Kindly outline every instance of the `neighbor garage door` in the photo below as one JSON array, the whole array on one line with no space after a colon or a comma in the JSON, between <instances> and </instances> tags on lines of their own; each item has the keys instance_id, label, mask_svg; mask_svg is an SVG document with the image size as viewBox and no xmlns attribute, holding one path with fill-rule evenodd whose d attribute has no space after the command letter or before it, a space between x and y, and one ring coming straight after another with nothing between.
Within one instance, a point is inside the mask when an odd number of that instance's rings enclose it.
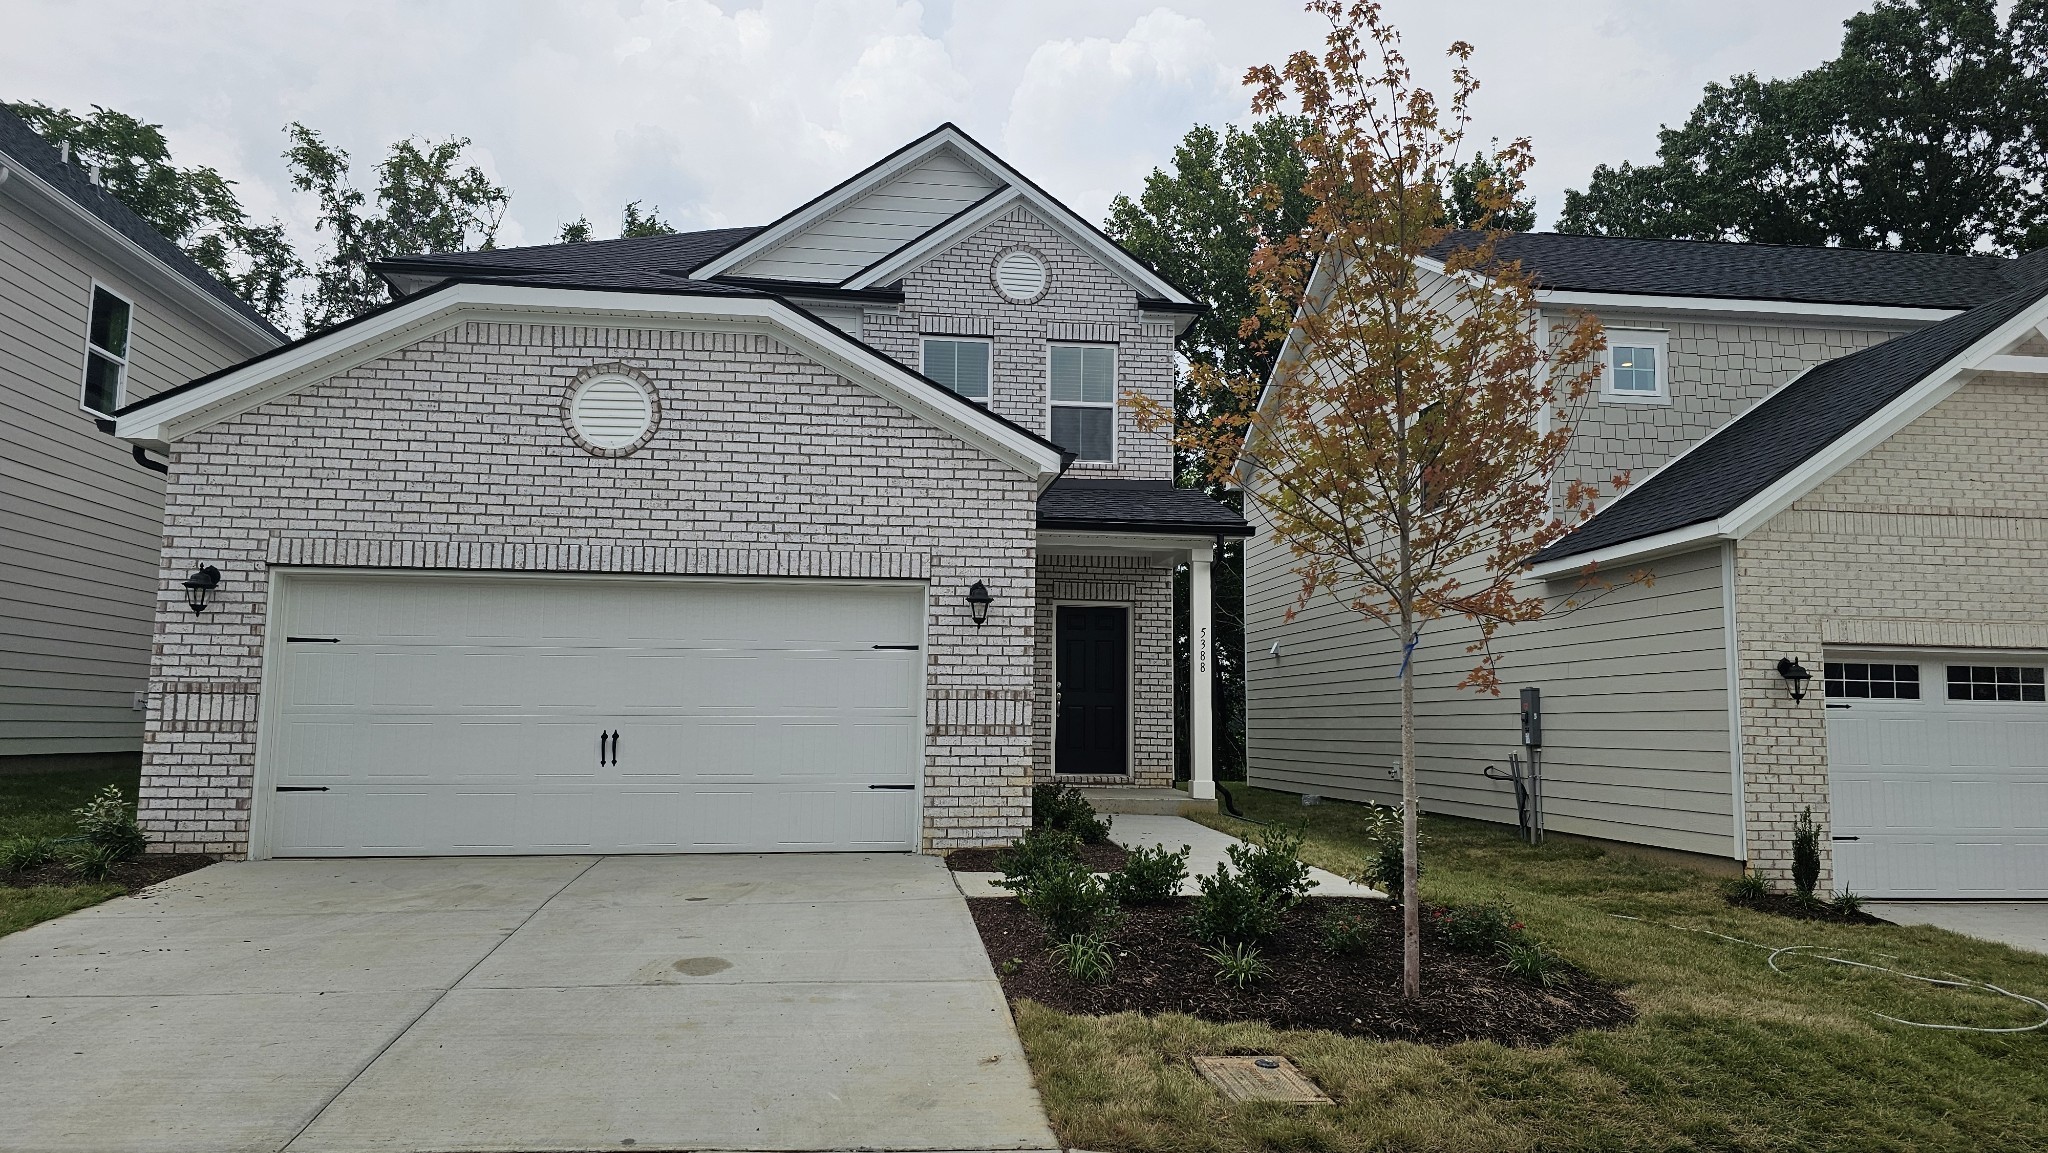
<instances>
[{"instance_id":1,"label":"neighbor garage door","mask_svg":"<svg viewBox=\"0 0 2048 1153\"><path fill-rule=\"evenodd\" d=\"M921 753L922 591L919 587L815 583L484 576L293 574L282 577L265 691L264 823L272 853L287 856L732 851L911 850L917 844Z\"/></svg>"},{"instance_id":2,"label":"neighbor garage door","mask_svg":"<svg viewBox=\"0 0 2048 1153\"><path fill-rule=\"evenodd\" d=\"M1850 655L1830 655L1825 671L1836 886L1875 898L2048 898L2048 686L2042 661L1933 654Z\"/></svg>"}]
</instances>

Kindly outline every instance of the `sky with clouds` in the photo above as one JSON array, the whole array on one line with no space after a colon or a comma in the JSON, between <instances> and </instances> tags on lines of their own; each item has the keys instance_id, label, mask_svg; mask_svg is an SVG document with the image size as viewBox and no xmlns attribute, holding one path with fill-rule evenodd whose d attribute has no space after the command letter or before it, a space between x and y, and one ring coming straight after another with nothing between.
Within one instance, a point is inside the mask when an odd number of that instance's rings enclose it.
<instances>
[{"instance_id":1,"label":"sky with clouds","mask_svg":"<svg viewBox=\"0 0 2048 1153\"><path fill-rule=\"evenodd\" d=\"M288 187L280 157L285 123L300 119L358 158L358 183L391 140L410 134L470 137L481 165L514 193L500 244L547 243L564 222L587 214L602 237L615 233L621 204L639 198L681 228L765 223L942 121L952 120L1086 216L1100 221L1114 193L1136 190L1192 124L1248 120L1244 69L1320 43L1323 26L1289 0L426 0L313 4L8 0L7 34L0 37L0 99L114 107L164 125L180 162L211 164L236 181L252 215L283 218L305 242L314 205ZM1834 55L1855 0L1386 0L1422 82L1442 81L1442 48L1460 37L1476 45L1478 133L1533 138L1538 159L1532 185L1546 224L1596 163L1653 157L1657 126L1683 120L1705 83L1745 71L1788 76Z\"/></svg>"}]
</instances>

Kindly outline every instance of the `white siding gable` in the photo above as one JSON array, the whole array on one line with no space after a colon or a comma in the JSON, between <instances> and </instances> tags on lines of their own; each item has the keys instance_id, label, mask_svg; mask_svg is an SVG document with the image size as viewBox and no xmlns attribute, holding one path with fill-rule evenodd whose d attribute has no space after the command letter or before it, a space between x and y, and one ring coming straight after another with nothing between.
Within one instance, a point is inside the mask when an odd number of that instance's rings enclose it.
<instances>
[{"instance_id":1,"label":"white siding gable","mask_svg":"<svg viewBox=\"0 0 2048 1153\"><path fill-rule=\"evenodd\" d=\"M730 271L735 276L836 284L932 229L995 190L999 185L951 148L941 148L894 179L835 212L771 250Z\"/></svg>"}]
</instances>

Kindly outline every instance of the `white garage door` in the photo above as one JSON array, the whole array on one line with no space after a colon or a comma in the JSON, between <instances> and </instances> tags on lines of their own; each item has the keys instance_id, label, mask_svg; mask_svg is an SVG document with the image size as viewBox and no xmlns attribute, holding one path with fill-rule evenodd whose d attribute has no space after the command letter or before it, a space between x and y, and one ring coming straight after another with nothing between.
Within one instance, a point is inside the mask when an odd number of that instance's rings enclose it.
<instances>
[{"instance_id":1,"label":"white garage door","mask_svg":"<svg viewBox=\"0 0 2048 1153\"><path fill-rule=\"evenodd\" d=\"M1836 885L1873 898L2048 898L2048 689L2042 661L1908 653L1882 656L1830 656L1825 669Z\"/></svg>"},{"instance_id":2,"label":"white garage door","mask_svg":"<svg viewBox=\"0 0 2048 1153\"><path fill-rule=\"evenodd\" d=\"M788 582L295 574L283 578L265 698L265 820L271 852L284 856L736 851L909 850L916 848L920 799L923 597L921 587Z\"/></svg>"}]
</instances>

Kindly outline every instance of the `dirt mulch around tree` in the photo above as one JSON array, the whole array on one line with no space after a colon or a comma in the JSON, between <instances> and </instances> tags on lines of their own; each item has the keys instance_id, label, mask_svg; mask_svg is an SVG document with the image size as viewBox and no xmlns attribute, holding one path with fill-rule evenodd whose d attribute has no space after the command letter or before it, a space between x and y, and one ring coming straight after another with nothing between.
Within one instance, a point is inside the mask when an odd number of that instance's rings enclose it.
<instances>
[{"instance_id":1,"label":"dirt mulch around tree","mask_svg":"<svg viewBox=\"0 0 2048 1153\"><path fill-rule=\"evenodd\" d=\"M1826 901L1802 898L1794 893L1774 893L1761 896L1728 896L1727 901L1731 906L1798 919L1842 924L1863 925L1887 924L1881 919L1860 909L1852 911L1839 910Z\"/></svg>"},{"instance_id":2,"label":"dirt mulch around tree","mask_svg":"<svg viewBox=\"0 0 2048 1153\"><path fill-rule=\"evenodd\" d=\"M145 854L115 866L104 882L118 884L131 893L150 885L217 863L218 858L199 854ZM39 868L23 872L0 871L0 885L19 888L42 886L65 886L89 883L60 860Z\"/></svg>"},{"instance_id":3,"label":"dirt mulch around tree","mask_svg":"<svg viewBox=\"0 0 2048 1153\"><path fill-rule=\"evenodd\" d=\"M1401 997L1401 911L1395 903L1363 898L1312 898L1291 913L1281 933L1262 951L1272 968L1266 977L1243 991L1218 983L1215 966L1187 930L1194 898L1127 908L1111 936L1114 975L1098 985L1076 982L1051 958L1043 929L1013 898L968 901L1005 992L1012 1000L1027 998L1063 1012L1086 1015L1178 1012L1219 1022L1255 1021L1286 1029L1321 1029L1354 1036L1438 1044L1484 1039L1515 1046L1545 1045L1578 1030L1616 1028L1634 1021L1635 1011L1613 988L1580 971L1568 969L1566 982L1548 990L1506 974L1496 959L1452 951L1424 936L1422 999L1410 1003ZM1334 957L1320 945L1322 921L1339 910L1361 910L1376 918L1375 945L1359 956Z\"/></svg>"},{"instance_id":4,"label":"dirt mulch around tree","mask_svg":"<svg viewBox=\"0 0 2048 1153\"><path fill-rule=\"evenodd\" d=\"M970 848L951 851L945 858L948 867L955 871L978 872L1002 872L995 862L996 855L1004 850L1000 848ZM1109 872L1121 870L1127 861L1129 851L1113 842L1096 845L1082 845L1080 855L1082 862L1095 872Z\"/></svg>"}]
</instances>

